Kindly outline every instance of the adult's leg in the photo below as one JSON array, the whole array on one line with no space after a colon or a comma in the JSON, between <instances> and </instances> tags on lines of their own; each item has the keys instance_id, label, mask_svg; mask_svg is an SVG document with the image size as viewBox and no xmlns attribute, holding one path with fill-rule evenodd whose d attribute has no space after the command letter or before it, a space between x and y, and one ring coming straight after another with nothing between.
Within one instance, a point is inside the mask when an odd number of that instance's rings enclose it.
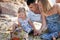
<instances>
[{"instance_id":1,"label":"adult's leg","mask_svg":"<svg viewBox=\"0 0 60 40\"><path fill-rule=\"evenodd\" d=\"M40 37L45 40L51 40L54 36L56 39L59 35L58 34L58 32L52 32L54 33L50 33L42 34Z\"/></svg>"}]
</instances>

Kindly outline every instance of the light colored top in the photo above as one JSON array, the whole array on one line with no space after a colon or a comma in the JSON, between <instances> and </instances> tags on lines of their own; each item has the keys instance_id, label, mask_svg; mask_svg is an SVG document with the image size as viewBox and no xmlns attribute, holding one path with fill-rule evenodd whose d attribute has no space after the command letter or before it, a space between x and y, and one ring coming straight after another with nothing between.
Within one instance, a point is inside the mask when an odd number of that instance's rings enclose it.
<instances>
[{"instance_id":1,"label":"light colored top","mask_svg":"<svg viewBox=\"0 0 60 40\"><path fill-rule=\"evenodd\" d=\"M27 12L27 17L31 19L33 23L34 22L41 22L42 20L41 19L41 15L40 14L36 14L30 10Z\"/></svg>"},{"instance_id":2,"label":"light colored top","mask_svg":"<svg viewBox=\"0 0 60 40\"><path fill-rule=\"evenodd\" d=\"M20 18L17 20L20 22L23 29L25 31L28 33L32 31L32 28L30 24L29 23L28 24L29 18L25 18L27 19L23 20Z\"/></svg>"}]
</instances>

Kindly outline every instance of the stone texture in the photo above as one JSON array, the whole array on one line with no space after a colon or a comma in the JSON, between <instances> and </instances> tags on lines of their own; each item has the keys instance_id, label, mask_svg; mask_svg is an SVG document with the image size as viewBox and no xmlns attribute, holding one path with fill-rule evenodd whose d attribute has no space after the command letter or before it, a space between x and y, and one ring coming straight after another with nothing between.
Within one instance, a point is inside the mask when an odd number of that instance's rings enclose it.
<instances>
[{"instance_id":1,"label":"stone texture","mask_svg":"<svg viewBox=\"0 0 60 40\"><path fill-rule=\"evenodd\" d=\"M17 15L18 8L21 6L11 3L0 3L2 11L2 13L7 14L13 15Z\"/></svg>"}]
</instances>

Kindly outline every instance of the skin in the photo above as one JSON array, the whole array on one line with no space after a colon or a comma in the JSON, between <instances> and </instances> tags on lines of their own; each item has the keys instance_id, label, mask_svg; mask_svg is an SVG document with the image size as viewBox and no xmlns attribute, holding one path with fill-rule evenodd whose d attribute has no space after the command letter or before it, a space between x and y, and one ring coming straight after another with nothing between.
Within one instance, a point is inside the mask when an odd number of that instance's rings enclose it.
<instances>
[{"instance_id":1,"label":"skin","mask_svg":"<svg viewBox=\"0 0 60 40\"><path fill-rule=\"evenodd\" d=\"M39 3L35 4L37 3L32 3L29 5L28 6L30 9L32 11L36 14L40 14L42 17L42 19L43 21L44 19L42 12L42 9L43 11L42 6L40 2ZM33 34L35 35L39 35L41 32L41 30L36 30L38 31ZM44 23L42 20L42 23L43 24ZM43 26L44 25L42 25L42 26Z\"/></svg>"},{"instance_id":2,"label":"skin","mask_svg":"<svg viewBox=\"0 0 60 40\"><path fill-rule=\"evenodd\" d=\"M56 0L56 3L60 3L60 0Z\"/></svg>"},{"instance_id":3,"label":"skin","mask_svg":"<svg viewBox=\"0 0 60 40\"><path fill-rule=\"evenodd\" d=\"M40 2L36 4L34 3L30 4L29 6L30 10L34 12L36 15L38 13L42 15L42 26L40 31L39 29L39 33L37 32L39 34L41 34L43 30L44 26L46 26L46 17L49 16L50 16L56 13L60 14L60 10L59 12L60 8L60 7L56 5L55 5L49 10L45 13L43 10L43 7L41 2L39 1ZM55 0L58 2L60 0ZM48 15L48 13L49 13L49 14Z\"/></svg>"},{"instance_id":4,"label":"skin","mask_svg":"<svg viewBox=\"0 0 60 40\"><path fill-rule=\"evenodd\" d=\"M42 3L40 1L41 5L38 6L42 9L41 13L42 15L42 23L43 25L41 29L43 30L43 26L46 26L46 17L56 14L56 13L60 15L60 7L58 5L54 5L50 10L48 10L45 14L43 10L43 6L41 8ZM59 0L55 0L57 1Z\"/></svg>"},{"instance_id":5,"label":"skin","mask_svg":"<svg viewBox=\"0 0 60 40\"><path fill-rule=\"evenodd\" d=\"M32 3L27 7L29 7L31 11L32 11L36 14L40 14L40 12L37 4L36 3Z\"/></svg>"},{"instance_id":6,"label":"skin","mask_svg":"<svg viewBox=\"0 0 60 40\"><path fill-rule=\"evenodd\" d=\"M42 23L43 25L41 29L43 32L43 27L46 26L46 17L56 14L56 13L60 15L60 7L58 5L54 5L52 8L45 13L44 12L42 9L42 13L41 11L42 15L42 20L43 22ZM57 3L60 3L60 0L56 0ZM53 40L56 40L55 36L54 38L53 36ZM43 9L42 7L40 8ZM40 5L39 4L39 6L40 6ZM40 33L41 35L41 32ZM59 34L60 36L60 33Z\"/></svg>"},{"instance_id":7,"label":"skin","mask_svg":"<svg viewBox=\"0 0 60 40\"><path fill-rule=\"evenodd\" d=\"M23 20L26 19L26 13L25 12L22 12L18 13L18 18L22 18Z\"/></svg>"},{"instance_id":8,"label":"skin","mask_svg":"<svg viewBox=\"0 0 60 40\"><path fill-rule=\"evenodd\" d=\"M56 40L55 36L54 38L53 36L53 40Z\"/></svg>"},{"instance_id":9,"label":"skin","mask_svg":"<svg viewBox=\"0 0 60 40\"><path fill-rule=\"evenodd\" d=\"M22 12L18 13L18 18L22 18L24 21L26 18L26 13L25 12ZM28 22L32 27L34 31L34 33L37 32L31 20L28 20ZM19 26L21 26L20 22L18 21Z\"/></svg>"}]
</instances>

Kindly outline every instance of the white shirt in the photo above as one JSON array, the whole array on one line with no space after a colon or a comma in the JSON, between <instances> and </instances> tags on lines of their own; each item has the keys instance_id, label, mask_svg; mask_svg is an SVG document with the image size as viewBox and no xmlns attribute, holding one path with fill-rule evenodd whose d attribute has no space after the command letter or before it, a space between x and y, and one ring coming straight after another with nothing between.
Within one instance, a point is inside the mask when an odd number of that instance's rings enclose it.
<instances>
[{"instance_id":1,"label":"white shirt","mask_svg":"<svg viewBox=\"0 0 60 40\"><path fill-rule=\"evenodd\" d=\"M30 10L27 12L27 17L31 19L33 23L34 22L41 22L42 20L41 19L41 15L40 14L36 14Z\"/></svg>"}]
</instances>

